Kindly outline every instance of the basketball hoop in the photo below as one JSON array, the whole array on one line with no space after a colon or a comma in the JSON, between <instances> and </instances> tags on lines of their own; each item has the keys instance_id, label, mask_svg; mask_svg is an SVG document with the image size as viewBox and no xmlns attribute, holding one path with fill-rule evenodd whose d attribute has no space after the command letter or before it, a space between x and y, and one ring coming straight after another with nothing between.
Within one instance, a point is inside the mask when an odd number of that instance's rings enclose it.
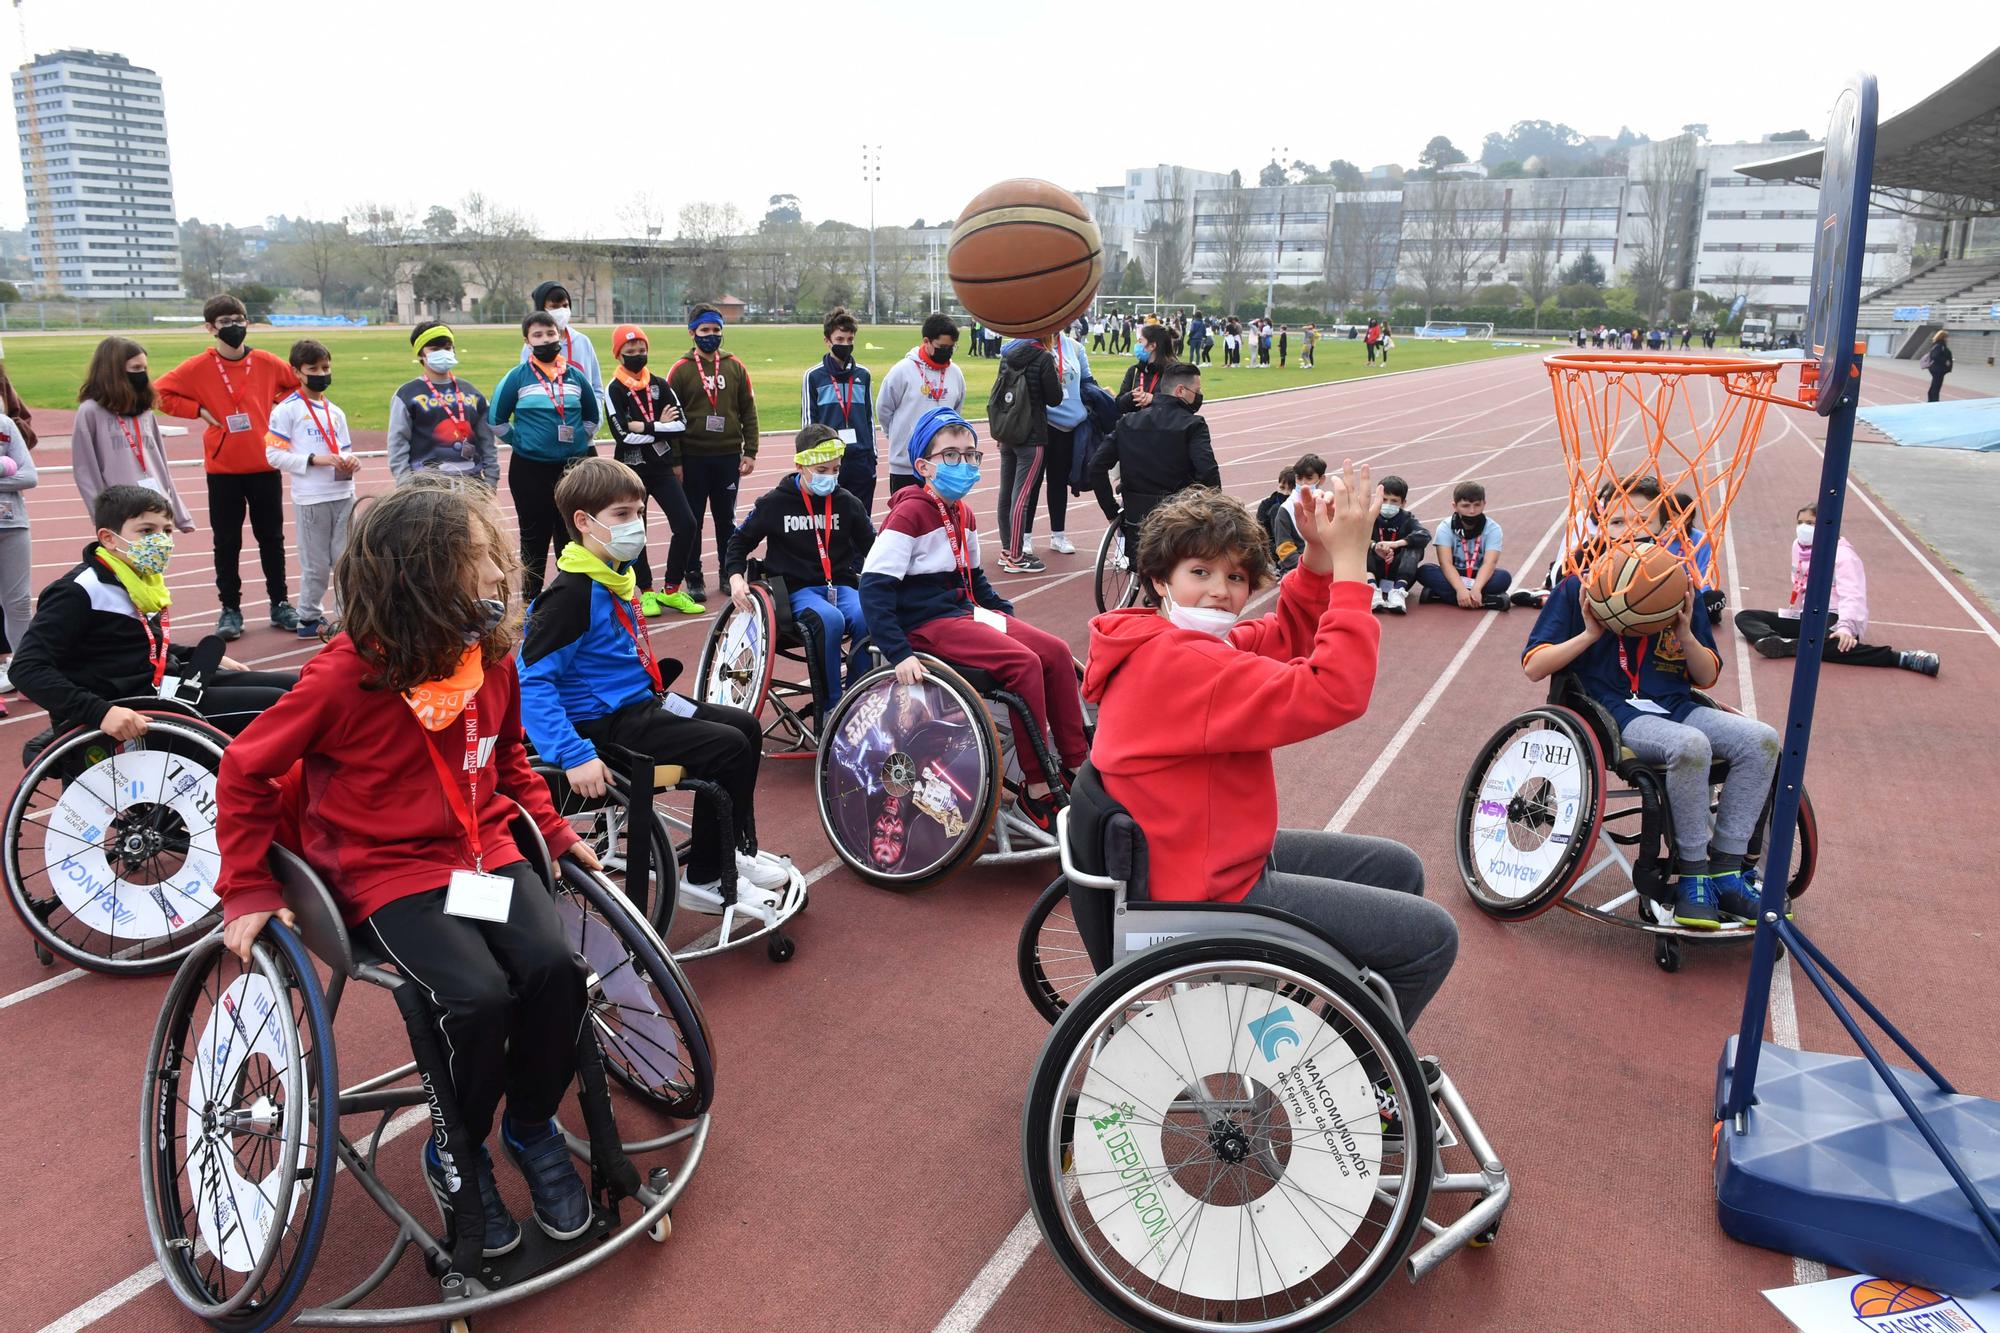
<instances>
[{"instance_id":1,"label":"basketball hoop","mask_svg":"<svg viewBox=\"0 0 2000 1333\"><path fill-rule=\"evenodd\" d=\"M1578 575L1615 546L1630 547L1662 516L1661 540L1680 557L1697 587L1712 587L1730 508L1747 475L1769 404L1801 405L1772 393L1783 362L1750 358L1621 352L1562 354L1546 358L1568 478L1568 523L1563 572ZM1635 495L1645 477L1658 482L1658 497ZM1627 520L1616 540L1606 531L1613 516Z\"/></svg>"}]
</instances>

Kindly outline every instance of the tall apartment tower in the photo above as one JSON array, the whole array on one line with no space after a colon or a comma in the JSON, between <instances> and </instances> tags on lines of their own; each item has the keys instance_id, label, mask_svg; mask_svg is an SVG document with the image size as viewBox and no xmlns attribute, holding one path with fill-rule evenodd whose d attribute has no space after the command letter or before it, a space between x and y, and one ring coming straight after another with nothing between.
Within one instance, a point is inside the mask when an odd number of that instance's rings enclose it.
<instances>
[{"instance_id":1,"label":"tall apartment tower","mask_svg":"<svg viewBox=\"0 0 2000 1333\"><path fill-rule=\"evenodd\" d=\"M157 74L115 54L68 48L40 56L12 73L12 90L27 208L31 273L41 296L80 299L170 299L182 297L178 238L161 82Z\"/></svg>"}]
</instances>

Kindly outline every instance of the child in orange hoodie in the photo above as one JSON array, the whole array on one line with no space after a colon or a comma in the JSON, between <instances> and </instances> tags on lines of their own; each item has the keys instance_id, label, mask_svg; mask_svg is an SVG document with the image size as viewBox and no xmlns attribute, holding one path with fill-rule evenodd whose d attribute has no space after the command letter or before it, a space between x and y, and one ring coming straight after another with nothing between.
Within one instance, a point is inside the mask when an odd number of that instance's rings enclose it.
<instances>
[{"instance_id":1,"label":"child in orange hoodie","mask_svg":"<svg viewBox=\"0 0 2000 1333\"><path fill-rule=\"evenodd\" d=\"M1147 837L1153 900L1241 901L1283 909L1316 924L1355 964L1375 970L1390 983L1408 1028L1440 987L1455 958L1458 932L1446 909L1423 900L1423 865L1410 849L1386 839L1279 827L1272 749L1321 735L1364 714L1375 678L1380 630L1371 613L1365 558L1382 495L1349 463L1326 495L1302 491L1296 519L1305 550L1298 566L1281 580L1277 610L1257 620L1239 620L1243 606L1270 574L1264 533L1242 503L1212 490L1191 488L1151 512L1140 532L1138 562L1145 604L1095 617L1083 691L1100 707L1092 760L1108 793L1128 809Z\"/></svg>"}]
</instances>

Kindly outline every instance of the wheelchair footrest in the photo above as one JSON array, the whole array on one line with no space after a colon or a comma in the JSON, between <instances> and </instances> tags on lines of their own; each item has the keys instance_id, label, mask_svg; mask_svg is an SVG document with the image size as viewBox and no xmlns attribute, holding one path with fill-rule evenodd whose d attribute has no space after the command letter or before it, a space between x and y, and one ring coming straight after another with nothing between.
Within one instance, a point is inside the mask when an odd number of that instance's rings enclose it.
<instances>
[{"instance_id":1,"label":"wheelchair footrest","mask_svg":"<svg viewBox=\"0 0 2000 1333\"><path fill-rule=\"evenodd\" d=\"M604 1241L618 1228L618 1216L594 1207L591 1227L581 1235L565 1242L551 1239L530 1216L519 1217L522 1234L521 1245L506 1255L482 1259L478 1270L473 1276L479 1286L490 1292L505 1290L573 1260L578 1253ZM468 1290L467 1295L480 1294Z\"/></svg>"}]
</instances>

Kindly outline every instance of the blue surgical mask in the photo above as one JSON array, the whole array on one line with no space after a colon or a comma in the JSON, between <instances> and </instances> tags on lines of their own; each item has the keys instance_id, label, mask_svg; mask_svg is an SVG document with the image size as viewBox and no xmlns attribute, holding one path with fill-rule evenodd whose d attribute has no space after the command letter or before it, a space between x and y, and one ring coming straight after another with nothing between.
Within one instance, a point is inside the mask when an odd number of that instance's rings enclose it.
<instances>
[{"instance_id":1,"label":"blue surgical mask","mask_svg":"<svg viewBox=\"0 0 2000 1333\"><path fill-rule=\"evenodd\" d=\"M1135 348L1135 356L1137 361L1142 364L1147 363L1150 359L1150 347L1145 344L1141 344Z\"/></svg>"},{"instance_id":2,"label":"blue surgical mask","mask_svg":"<svg viewBox=\"0 0 2000 1333\"><path fill-rule=\"evenodd\" d=\"M719 349L723 335L717 334L710 335L697 335L694 339L695 346L702 352L706 354L713 354Z\"/></svg>"},{"instance_id":3,"label":"blue surgical mask","mask_svg":"<svg viewBox=\"0 0 2000 1333\"><path fill-rule=\"evenodd\" d=\"M592 515L592 520L606 535L601 539L611 559L621 564L628 563L638 557L647 547L646 522L643 516L625 523L610 525Z\"/></svg>"},{"instance_id":4,"label":"blue surgical mask","mask_svg":"<svg viewBox=\"0 0 2000 1333\"><path fill-rule=\"evenodd\" d=\"M459 363L454 351L447 349L438 349L426 353L424 357L425 364L432 372L440 374L449 372Z\"/></svg>"},{"instance_id":5,"label":"blue surgical mask","mask_svg":"<svg viewBox=\"0 0 2000 1333\"><path fill-rule=\"evenodd\" d=\"M1380 510L1380 516L1385 519L1393 518L1400 514L1402 506L1392 503L1384 503Z\"/></svg>"},{"instance_id":6,"label":"blue surgical mask","mask_svg":"<svg viewBox=\"0 0 2000 1333\"><path fill-rule=\"evenodd\" d=\"M971 491L980 479L981 472L978 464L966 462L939 464L931 479L931 487L943 498L955 501L960 499Z\"/></svg>"},{"instance_id":7,"label":"blue surgical mask","mask_svg":"<svg viewBox=\"0 0 2000 1333\"><path fill-rule=\"evenodd\" d=\"M806 473L803 478L806 488L813 496L820 497L830 496L839 487L839 478L837 474Z\"/></svg>"}]
</instances>

